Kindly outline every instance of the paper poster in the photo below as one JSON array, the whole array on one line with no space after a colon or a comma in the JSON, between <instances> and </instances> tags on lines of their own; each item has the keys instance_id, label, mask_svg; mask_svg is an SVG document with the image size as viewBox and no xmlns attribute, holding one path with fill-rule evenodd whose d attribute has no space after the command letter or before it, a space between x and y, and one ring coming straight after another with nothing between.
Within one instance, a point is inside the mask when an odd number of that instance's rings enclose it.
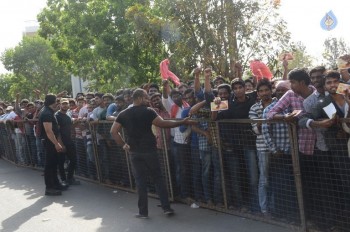
<instances>
[{"instance_id":1,"label":"paper poster","mask_svg":"<svg viewBox=\"0 0 350 232\"><path fill-rule=\"evenodd\" d=\"M345 91L346 89L350 89L350 85L343 83L339 83L336 93L340 94L345 95Z\"/></svg>"},{"instance_id":2,"label":"paper poster","mask_svg":"<svg viewBox=\"0 0 350 232\"><path fill-rule=\"evenodd\" d=\"M224 101L220 101L222 102L218 105L213 102L211 102L211 111L216 111L227 110L228 108L228 101L226 100Z\"/></svg>"},{"instance_id":3,"label":"paper poster","mask_svg":"<svg viewBox=\"0 0 350 232\"><path fill-rule=\"evenodd\" d=\"M344 55L342 56L337 59L337 63L338 69L346 69L350 68L350 55Z\"/></svg>"},{"instance_id":4,"label":"paper poster","mask_svg":"<svg viewBox=\"0 0 350 232\"><path fill-rule=\"evenodd\" d=\"M330 104L324 107L323 108L324 111L330 119L334 118L334 117L336 113L336 109L333 103L330 103Z\"/></svg>"},{"instance_id":5,"label":"paper poster","mask_svg":"<svg viewBox=\"0 0 350 232\"><path fill-rule=\"evenodd\" d=\"M295 110L291 113L294 114L296 115L293 117L297 117L302 111L303 110Z\"/></svg>"}]
</instances>

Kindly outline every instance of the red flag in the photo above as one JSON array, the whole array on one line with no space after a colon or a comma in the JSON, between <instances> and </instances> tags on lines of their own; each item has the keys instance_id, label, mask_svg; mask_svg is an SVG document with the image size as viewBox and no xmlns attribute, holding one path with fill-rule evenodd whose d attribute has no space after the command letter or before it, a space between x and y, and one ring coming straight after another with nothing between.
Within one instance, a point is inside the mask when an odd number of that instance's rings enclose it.
<instances>
[{"instance_id":1,"label":"red flag","mask_svg":"<svg viewBox=\"0 0 350 232\"><path fill-rule=\"evenodd\" d=\"M267 78L267 79L271 80L273 76L270 70L264 63L259 60L253 60L251 61L250 62L250 67L253 74L257 79L257 81L258 81L263 78Z\"/></svg>"},{"instance_id":2,"label":"red flag","mask_svg":"<svg viewBox=\"0 0 350 232\"><path fill-rule=\"evenodd\" d=\"M160 71L162 79L167 80L169 78L174 82L176 86L180 85L180 80L175 74L170 71L168 67L170 62L169 59L164 59L160 64Z\"/></svg>"}]
</instances>

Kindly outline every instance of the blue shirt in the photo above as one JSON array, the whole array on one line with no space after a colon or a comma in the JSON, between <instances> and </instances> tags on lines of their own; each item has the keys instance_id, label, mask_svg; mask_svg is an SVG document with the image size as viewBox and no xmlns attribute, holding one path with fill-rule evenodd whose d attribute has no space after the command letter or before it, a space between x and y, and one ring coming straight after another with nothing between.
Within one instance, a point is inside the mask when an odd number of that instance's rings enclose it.
<instances>
[{"instance_id":1,"label":"blue shirt","mask_svg":"<svg viewBox=\"0 0 350 232\"><path fill-rule=\"evenodd\" d=\"M118 109L117 105L115 104L117 103L113 103L109 105L107 109L106 116L106 117L110 116L114 116L113 115Z\"/></svg>"},{"instance_id":2,"label":"blue shirt","mask_svg":"<svg viewBox=\"0 0 350 232\"><path fill-rule=\"evenodd\" d=\"M192 131L190 137L191 135L191 146L195 148L198 148L198 138L197 133ZM185 118L189 116L189 112L191 108L189 107L190 108L186 108L182 111L181 116L181 118ZM180 132L184 133L186 131L187 127L187 125L181 125L179 128Z\"/></svg>"}]
</instances>

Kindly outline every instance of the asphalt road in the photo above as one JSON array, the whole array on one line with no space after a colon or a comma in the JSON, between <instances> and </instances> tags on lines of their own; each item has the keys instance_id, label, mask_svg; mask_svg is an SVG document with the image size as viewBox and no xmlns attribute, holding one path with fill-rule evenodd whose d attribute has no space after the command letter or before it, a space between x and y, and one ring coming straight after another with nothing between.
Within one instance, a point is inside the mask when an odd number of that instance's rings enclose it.
<instances>
[{"instance_id":1,"label":"asphalt road","mask_svg":"<svg viewBox=\"0 0 350 232\"><path fill-rule=\"evenodd\" d=\"M205 209L193 209L183 204L173 204L176 214L171 217L165 216L157 205L159 200L149 198L149 219L138 219L133 217L137 210L137 198L136 194L113 189L84 181L81 186L72 186L60 196L44 196L44 180L41 172L29 168L17 167L12 164L0 159L0 231L5 232L19 231L24 232L78 232L82 231L87 232L164 232L210 232L214 231L219 232L231 231L238 232L284 232L291 231L281 227Z\"/></svg>"}]
</instances>

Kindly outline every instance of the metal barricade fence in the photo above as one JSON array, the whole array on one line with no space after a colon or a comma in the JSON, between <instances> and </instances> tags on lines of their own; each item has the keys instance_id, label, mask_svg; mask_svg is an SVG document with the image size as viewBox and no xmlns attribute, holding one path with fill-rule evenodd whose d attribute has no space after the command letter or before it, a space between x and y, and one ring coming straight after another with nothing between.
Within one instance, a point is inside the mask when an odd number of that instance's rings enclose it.
<instances>
[{"instance_id":1,"label":"metal barricade fence","mask_svg":"<svg viewBox=\"0 0 350 232\"><path fill-rule=\"evenodd\" d=\"M170 137L170 131L160 128L158 154L162 172L168 191L170 200L180 201L195 207L199 206L237 215L281 225L302 231L326 231L330 230L343 231L350 231L350 166L348 134L338 125L322 132L327 149L316 148L313 155L305 155L298 152L297 124L278 121L242 120L207 121L199 119L199 124L207 133L191 133L187 127L179 128L174 137ZM111 121L88 122L80 121L73 125L72 138L74 142L76 159L76 176L120 189L135 192L136 188L129 156L122 148L116 145L110 134ZM42 169L45 158L40 140L34 133L35 121L0 122L0 147L1 157L18 165L31 166ZM258 123L265 134L263 138L269 137L279 151L274 153L260 145L259 138L252 130L251 123ZM273 128L284 127L285 140L280 141ZM150 196L156 196L156 189L150 180L148 185ZM127 137L123 130L122 136Z\"/></svg>"}]
</instances>

